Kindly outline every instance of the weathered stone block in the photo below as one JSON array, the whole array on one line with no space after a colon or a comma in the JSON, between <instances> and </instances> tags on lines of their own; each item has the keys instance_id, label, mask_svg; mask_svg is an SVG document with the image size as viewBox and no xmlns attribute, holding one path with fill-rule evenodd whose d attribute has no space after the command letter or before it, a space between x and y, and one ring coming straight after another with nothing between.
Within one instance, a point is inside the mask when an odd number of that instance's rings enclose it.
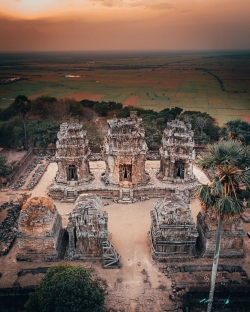
<instances>
[{"instance_id":1,"label":"weathered stone block","mask_svg":"<svg viewBox=\"0 0 250 312\"><path fill-rule=\"evenodd\" d=\"M62 246L63 229L62 228L62 219L51 199L47 197L35 197L33 198L29 198L25 204L22 207L18 224L18 233L17 238L19 249L17 259L23 259L27 258L31 260L44 261L48 259L53 260L58 259Z\"/></svg>"},{"instance_id":2,"label":"weathered stone block","mask_svg":"<svg viewBox=\"0 0 250 312\"><path fill-rule=\"evenodd\" d=\"M67 230L69 237L68 258L74 260L72 259L76 259L101 258L102 254L102 243L108 240L109 233L108 232L108 214L104 211L102 209L103 206L101 198L91 194L82 194L77 199L73 210L69 217L69 222L67 226Z\"/></svg>"},{"instance_id":3,"label":"weathered stone block","mask_svg":"<svg viewBox=\"0 0 250 312\"><path fill-rule=\"evenodd\" d=\"M166 196L164 200L157 201L155 204L155 209L150 213L151 217L151 229L150 234L151 242L151 246L153 253L153 257L157 259L161 259L182 260L192 258L196 255L195 250L196 240L198 235L192 215L185 196L182 196L173 194L170 196Z\"/></svg>"}]
</instances>

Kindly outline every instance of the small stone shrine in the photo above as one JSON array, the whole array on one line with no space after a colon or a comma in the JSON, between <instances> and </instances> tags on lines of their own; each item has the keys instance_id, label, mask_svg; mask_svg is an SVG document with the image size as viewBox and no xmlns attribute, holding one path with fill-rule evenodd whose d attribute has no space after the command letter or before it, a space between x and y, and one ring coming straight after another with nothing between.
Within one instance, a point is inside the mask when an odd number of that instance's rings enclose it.
<instances>
[{"instance_id":1,"label":"small stone shrine","mask_svg":"<svg viewBox=\"0 0 250 312\"><path fill-rule=\"evenodd\" d=\"M194 221L191 214L191 211L188 205L186 197L174 194L170 196L166 196L164 200L157 201L155 204L155 209L150 212L151 218L151 229L150 234L151 242L151 246L153 254L153 258L158 260L162 259L175 260L175 261L189 259L195 257L196 253L195 247L198 234Z\"/></svg>"},{"instance_id":2,"label":"small stone shrine","mask_svg":"<svg viewBox=\"0 0 250 312\"><path fill-rule=\"evenodd\" d=\"M195 158L194 141L194 134L189 123L185 123L179 120L174 120L167 123L167 126L163 132L162 142L162 146L159 150L161 159L160 164L160 168L159 172L157 176L160 180L177 183L190 182L194 180L194 176L192 163Z\"/></svg>"},{"instance_id":3,"label":"small stone shrine","mask_svg":"<svg viewBox=\"0 0 250 312\"><path fill-rule=\"evenodd\" d=\"M141 125L142 119L137 117L137 111L130 111L130 117L118 119L114 118L107 121L109 127L105 143L103 147L103 155L106 165L106 171L103 177L104 184L123 187L135 187L147 184L149 178L145 171L146 154L148 149L145 139L145 132Z\"/></svg>"},{"instance_id":4,"label":"small stone shrine","mask_svg":"<svg viewBox=\"0 0 250 312\"><path fill-rule=\"evenodd\" d=\"M243 246L244 238L244 232L242 226L242 221L241 216L229 219L223 219L223 226L220 249L220 257L240 257L244 256ZM197 229L199 233L199 237L197 243L198 248L202 252L204 256L213 257L214 255L218 226L218 219L208 210L201 210L197 216Z\"/></svg>"},{"instance_id":5,"label":"small stone shrine","mask_svg":"<svg viewBox=\"0 0 250 312\"><path fill-rule=\"evenodd\" d=\"M49 261L58 260L61 253L63 234L62 223L62 219L51 199L47 197L34 197L28 199L26 203L22 207L18 224L18 230L17 239L19 250L17 257L17 260L24 261Z\"/></svg>"},{"instance_id":6,"label":"small stone shrine","mask_svg":"<svg viewBox=\"0 0 250 312\"><path fill-rule=\"evenodd\" d=\"M103 254L107 251L107 246L110 246L109 251L113 250L114 256L112 265L119 266L119 256L114 249L112 249L109 241L108 222L108 214L102 210L103 207L101 198L95 195L89 194L82 194L76 200L74 208L69 217L69 222L67 226L67 230L69 237L68 258L71 260L83 259L82 260L90 259L90 260L103 258Z\"/></svg>"},{"instance_id":7,"label":"small stone shrine","mask_svg":"<svg viewBox=\"0 0 250 312\"><path fill-rule=\"evenodd\" d=\"M56 147L57 149L55 157L56 161L58 165L58 169L55 180L59 184L76 185L80 185L88 182L88 181L94 179L90 173L89 164L89 158L91 153L88 144L88 140L86 136L87 132L82 129L82 125L74 120L69 122L65 122L60 125L60 130L57 135L58 139L56 143Z\"/></svg>"}]
</instances>

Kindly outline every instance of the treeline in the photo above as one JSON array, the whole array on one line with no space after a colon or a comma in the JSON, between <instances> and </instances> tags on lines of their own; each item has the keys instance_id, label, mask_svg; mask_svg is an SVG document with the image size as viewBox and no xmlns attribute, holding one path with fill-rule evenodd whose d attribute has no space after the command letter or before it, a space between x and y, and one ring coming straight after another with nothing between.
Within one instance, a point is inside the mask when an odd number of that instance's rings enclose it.
<instances>
[{"instance_id":1,"label":"treeline","mask_svg":"<svg viewBox=\"0 0 250 312\"><path fill-rule=\"evenodd\" d=\"M83 128L88 131L91 149L96 152L99 151L103 141L103 128L107 117L111 118L115 113L118 118L128 117L131 110L136 110L139 117L142 118L146 134L146 140L150 150L159 149L161 142L162 134L167 122L177 118L186 122L190 122L194 131L195 142L202 145L218 141L221 138L229 137L235 139L240 140L246 144L250 144L250 125L246 122L239 120L228 122L222 129L218 126L216 120L208 114L197 111L183 111L181 107L166 108L158 112L152 110L130 107L126 107L122 108L122 104L111 101L107 102L102 102L86 100L78 101L71 99L56 99L55 97L43 96L31 101L26 96L20 95L15 100L8 108L0 109L0 147L9 147L22 149L31 146L35 146L46 147L50 144L55 144L60 123L69 120L70 118L79 119L83 124ZM99 124L101 120L103 124Z\"/></svg>"},{"instance_id":2,"label":"treeline","mask_svg":"<svg viewBox=\"0 0 250 312\"><path fill-rule=\"evenodd\" d=\"M69 120L71 118L78 119L83 122L84 128L88 131L88 135L92 149L99 150L102 143L102 139L94 122L98 116L102 117L107 116L110 111L116 112L121 110L123 104L112 102L101 102L85 100L79 102L73 99L57 99L54 97L42 96L31 102L26 96L20 95L15 100L7 109L0 109L0 147L7 147L18 148L22 149L27 147L25 145L34 146L47 147L50 143L55 144L57 137L56 137L61 122ZM27 134L26 138L24 128L26 129Z\"/></svg>"}]
</instances>

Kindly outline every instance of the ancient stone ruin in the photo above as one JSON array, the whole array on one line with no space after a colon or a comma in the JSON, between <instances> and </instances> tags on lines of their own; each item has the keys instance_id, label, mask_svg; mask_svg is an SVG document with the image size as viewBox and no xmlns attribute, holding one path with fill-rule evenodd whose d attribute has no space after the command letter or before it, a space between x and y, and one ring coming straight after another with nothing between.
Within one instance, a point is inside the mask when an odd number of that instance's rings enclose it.
<instances>
[{"instance_id":1,"label":"ancient stone ruin","mask_svg":"<svg viewBox=\"0 0 250 312\"><path fill-rule=\"evenodd\" d=\"M195 246L198 235L194 221L191 214L191 211L188 205L187 198L184 196L173 194L170 196L166 196L164 200L157 201L155 204L155 209L150 212L151 218L151 232L150 230L151 246L154 259L183 260L192 258L196 256Z\"/></svg>"},{"instance_id":2,"label":"ancient stone ruin","mask_svg":"<svg viewBox=\"0 0 250 312\"><path fill-rule=\"evenodd\" d=\"M244 256L243 246L244 236L244 232L242 226L242 221L241 216L229 219L223 219L223 229L220 248L220 257L239 257ZM214 255L217 234L218 224L218 219L209 211L201 210L197 217L197 229L199 233L199 237L197 243L198 247L204 256L213 257Z\"/></svg>"},{"instance_id":3,"label":"ancient stone ruin","mask_svg":"<svg viewBox=\"0 0 250 312\"><path fill-rule=\"evenodd\" d=\"M167 126L163 132L162 142L162 146L159 151L161 158L160 165L160 169L158 175L158 179L165 181L178 183L179 182L187 182L194 181L193 167L192 163L195 158L194 143L194 134L189 123L185 123L179 120L174 120L167 123Z\"/></svg>"},{"instance_id":4,"label":"ancient stone ruin","mask_svg":"<svg viewBox=\"0 0 250 312\"><path fill-rule=\"evenodd\" d=\"M115 117L107 121L109 127L105 143L103 147L103 155L106 165L106 171L103 177L103 181L108 185L124 187L134 187L147 184L148 180L148 176L145 171L146 154L148 149L145 140L145 132L141 125L142 119L137 117L137 112L131 110L130 117L126 118L118 119Z\"/></svg>"},{"instance_id":5,"label":"ancient stone ruin","mask_svg":"<svg viewBox=\"0 0 250 312\"><path fill-rule=\"evenodd\" d=\"M58 139L56 145L57 149L55 157L58 167L55 179L55 183L50 187L49 194L53 199L65 199L74 201L78 195L80 186L87 185L89 181L93 180L93 176L90 172L89 166L90 150L88 146L88 140L86 136L86 131L83 130L81 124L75 121L71 121L60 124L60 130L57 135Z\"/></svg>"},{"instance_id":6,"label":"ancient stone ruin","mask_svg":"<svg viewBox=\"0 0 250 312\"><path fill-rule=\"evenodd\" d=\"M34 197L28 199L26 203L22 207L18 224L18 232L17 239L19 250L17 257L17 260L24 261L22 260L31 261L51 261L59 259L61 253L63 232L62 225L62 219L51 199L47 197Z\"/></svg>"},{"instance_id":7,"label":"ancient stone ruin","mask_svg":"<svg viewBox=\"0 0 250 312\"><path fill-rule=\"evenodd\" d=\"M69 222L67 226L67 230L69 238L68 257L70 260L80 259L84 260L89 259L102 259L106 266L119 266L119 256L109 241L108 222L108 214L102 210L103 206L101 198L91 194L82 194L77 199L73 210L69 217ZM105 262L108 257L110 261Z\"/></svg>"},{"instance_id":8,"label":"ancient stone ruin","mask_svg":"<svg viewBox=\"0 0 250 312\"><path fill-rule=\"evenodd\" d=\"M60 124L60 130L57 135L58 139L56 144L57 150L55 158L58 165L58 170L55 179L57 183L71 185L78 185L87 182L92 179L92 175L90 173L89 164L90 150L88 146L88 140L86 136L86 131L83 130L81 124L75 121L71 121Z\"/></svg>"}]
</instances>

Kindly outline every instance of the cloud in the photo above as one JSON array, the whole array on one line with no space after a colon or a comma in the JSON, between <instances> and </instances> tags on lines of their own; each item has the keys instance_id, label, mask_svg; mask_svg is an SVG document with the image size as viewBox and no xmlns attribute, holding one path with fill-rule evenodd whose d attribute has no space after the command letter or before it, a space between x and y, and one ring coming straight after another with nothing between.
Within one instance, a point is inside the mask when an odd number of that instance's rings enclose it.
<instances>
[{"instance_id":1,"label":"cloud","mask_svg":"<svg viewBox=\"0 0 250 312\"><path fill-rule=\"evenodd\" d=\"M159 4L154 4L150 6L151 9L156 10L162 10L171 9L175 6L173 4L165 3L157 3Z\"/></svg>"},{"instance_id":2,"label":"cloud","mask_svg":"<svg viewBox=\"0 0 250 312\"><path fill-rule=\"evenodd\" d=\"M102 5L106 7L111 7L118 6L122 5L122 0L90 0L90 3L91 1L94 5L95 4L97 3Z\"/></svg>"}]
</instances>

